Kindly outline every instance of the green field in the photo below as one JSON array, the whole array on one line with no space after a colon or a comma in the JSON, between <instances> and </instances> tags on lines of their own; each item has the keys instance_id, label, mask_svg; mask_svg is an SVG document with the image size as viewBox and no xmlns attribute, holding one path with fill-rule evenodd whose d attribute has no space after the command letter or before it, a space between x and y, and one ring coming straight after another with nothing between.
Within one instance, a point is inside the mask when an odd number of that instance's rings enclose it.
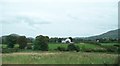
<instances>
[{"instance_id":1,"label":"green field","mask_svg":"<svg viewBox=\"0 0 120 66\"><path fill-rule=\"evenodd\" d=\"M79 53L75 52L28 52L30 53L24 52L26 53L17 53L3 54L2 58L3 60L2 59L3 64L104 64L102 63L111 64L116 63L117 57L118 55L117 54L113 54L99 53L92 53L78 52Z\"/></svg>"},{"instance_id":2,"label":"green field","mask_svg":"<svg viewBox=\"0 0 120 66\"><path fill-rule=\"evenodd\" d=\"M88 49L106 49L98 45L86 43L78 43L74 45L78 45L80 48L80 52L70 51L72 52L68 51L70 52L66 51L67 52L54 51L56 48L60 46L60 47L64 47L67 48L68 44L64 44L58 43L60 44L54 43L50 43L48 44L49 48L49 51L44 52L40 51L26 50L28 49L21 51L12 53L8 53L2 54L2 63L5 64L102 64L106 63L107 64L111 64L116 63L118 56L118 54L110 53L102 52L104 53L96 52L82 52L83 50ZM2 45L0 46L5 48L8 46L4 45ZM20 46L16 44L15 46L16 48ZM103 44L106 46L104 42ZM112 45L111 43L110 47Z\"/></svg>"},{"instance_id":3,"label":"green field","mask_svg":"<svg viewBox=\"0 0 120 66\"><path fill-rule=\"evenodd\" d=\"M78 43L74 45L78 45L79 46L81 51L87 49L102 49L104 48L98 45L91 44L85 43ZM49 46L49 50L53 50L58 48L56 47L60 47L58 46L63 47L67 48L68 44L63 44L59 43L59 44L50 43Z\"/></svg>"},{"instance_id":4,"label":"green field","mask_svg":"<svg viewBox=\"0 0 120 66\"><path fill-rule=\"evenodd\" d=\"M102 48L101 46L87 43L77 43L74 45L78 45L79 46L81 50L87 49L91 49ZM58 49L56 48L60 46L61 47L67 48L68 44L56 43L49 43L48 46L49 46L49 50L52 51L56 49ZM0 47L6 48L8 46L6 45L0 45ZM18 43L17 45L16 43L15 47L19 47Z\"/></svg>"}]
</instances>

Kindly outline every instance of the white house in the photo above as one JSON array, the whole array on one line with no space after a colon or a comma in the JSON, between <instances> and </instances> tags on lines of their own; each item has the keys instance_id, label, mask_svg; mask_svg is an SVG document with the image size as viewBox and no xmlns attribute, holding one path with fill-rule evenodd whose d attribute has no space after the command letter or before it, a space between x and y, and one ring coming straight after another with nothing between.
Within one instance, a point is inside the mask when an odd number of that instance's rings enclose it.
<instances>
[{"instance_id":1,"label":"white house","mask_svg":"<svg viewBox=\"0 0 120 66\"><path fill-rule=\"evenodd\" d=\"M72 40L68 38L64 40L62 40L62 43L70 43L71 44L75 42L70 41Z\"/></svg>"}]
</instances>

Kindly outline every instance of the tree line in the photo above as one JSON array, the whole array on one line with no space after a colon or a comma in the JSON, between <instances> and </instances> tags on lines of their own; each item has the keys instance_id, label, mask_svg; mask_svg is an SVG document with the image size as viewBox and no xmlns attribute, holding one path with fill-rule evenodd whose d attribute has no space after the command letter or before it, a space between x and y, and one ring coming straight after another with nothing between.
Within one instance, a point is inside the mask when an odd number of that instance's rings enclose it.
<instances>
[{"instance_id":1,"label":"tree line","mask_svg":"<svg viewBox=\"0 0 120 66\"><path fill-rule=\"evenodd\" d=\"M44 51L48 51L49 48L48 43L51 42L58 42L56 43L60 42L58 43L62 42L60 41L67 38L50 38L47 36L39 35L35 37L35 39L30 38L32 39L28 38L30 39L26 38L26 36L19 36L13 35L9 35L4 37L4 43L7 45L7 49L10 48L8 49L13 48L15 50L14 48L17 43L19 45L19 49L27 49L25 48L29 49L38 50ZM73 44L68 45L68 48L66 49L63 47L59 47L55 50L64 51L77 51L78 52L79 51L79 47ZM30 47L28 43L32 43L32 47L31 49L31 45ZM72 37L68 37L71 39L72 41ZM5 48L4 50L6 50ZM56 41L53 41L54 40Z\"/></svg>"},{"instance_id":2,"label":"tree line","mask_svg":"<svg viewBox=\"0 0 120 66\"><path fill-rule=\"evenodd\" d=\"M48 43L49 45L49 43L56 44L58 43L59 44L62 42L60 41L67 39L65 38L59 38L57 37L53 38L49 38L49 36L47 36L39 35L34 38L29 38L31 37L28 38L25 36L9 35L5 36L3 36L2 41L1 45L2 44L6 44L7 46L7 48L3 48L3 51L1 52L6 52L11 51L11 52L19 50L22 49L30 49L35 50L48 51L49 49ZM60 47L56 47L58 48L53 50L66 51L75 51L79 52L80 51L80 47L77 45L73 44L69 44L68 43L67 48L59 46ZM77 43L83 42L86 43L93 44L97 44L98 46L99 43L93 40L87 40L79 38L75 38L69 37L69 40L70 38L72 42ZM104 42L105 38L104 40L102 39L97 39L95 39L100 41L98 42ZM17 43L19 46L18 48L17 46L17 50L16 49L15 47ZM13 51L10 50L11 48L12 50Z\"/></svg>"}]
</instances>

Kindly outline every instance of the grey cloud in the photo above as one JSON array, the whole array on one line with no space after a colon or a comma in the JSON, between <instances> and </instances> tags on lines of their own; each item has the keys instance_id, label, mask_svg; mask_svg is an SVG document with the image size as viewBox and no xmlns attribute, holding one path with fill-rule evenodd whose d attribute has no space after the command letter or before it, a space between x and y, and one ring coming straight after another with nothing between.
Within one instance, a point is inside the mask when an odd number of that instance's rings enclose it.
<instances>
[{"instance_id":1,"label":"grey cloud","mask_svg":"<svg viewBox=\"0 0 120 66\"><path fill-rule=\"evenodd\" d=\"M44 20L39 18L40 19L28 17L22 16L15 16L17 17L11 16L13 17L5 17L1 19L0 18L0 23L5 24L10 24L24 22L29 24L27 25L33 25L31 26L38 24L51 24L51 22L47 21Z\"/></svg>"}]
</instances>

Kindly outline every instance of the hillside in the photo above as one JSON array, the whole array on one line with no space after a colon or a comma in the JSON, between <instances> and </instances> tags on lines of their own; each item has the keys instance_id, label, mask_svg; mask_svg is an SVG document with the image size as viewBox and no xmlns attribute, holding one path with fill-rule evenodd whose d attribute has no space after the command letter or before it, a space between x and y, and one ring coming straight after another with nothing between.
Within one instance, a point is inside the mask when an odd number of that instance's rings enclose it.
<instances>
[{"instance_id":1,"label":"hillside","mask_svg":"<svg viewBox=\"0 0 120 66\"><path fill-rule=\"evenodd\" d=\"M94 39L100 39L100 38L112 38L112 39L117 39L118 37L120 38L120 36L119 35L120 35L120 29L112 30L107 32L100 35L97 35L97 36L91 36L91 37L87 37L87 39L95 40ZM118 34L119 34L119 35Z\"/></svg>"}]
</instances>

